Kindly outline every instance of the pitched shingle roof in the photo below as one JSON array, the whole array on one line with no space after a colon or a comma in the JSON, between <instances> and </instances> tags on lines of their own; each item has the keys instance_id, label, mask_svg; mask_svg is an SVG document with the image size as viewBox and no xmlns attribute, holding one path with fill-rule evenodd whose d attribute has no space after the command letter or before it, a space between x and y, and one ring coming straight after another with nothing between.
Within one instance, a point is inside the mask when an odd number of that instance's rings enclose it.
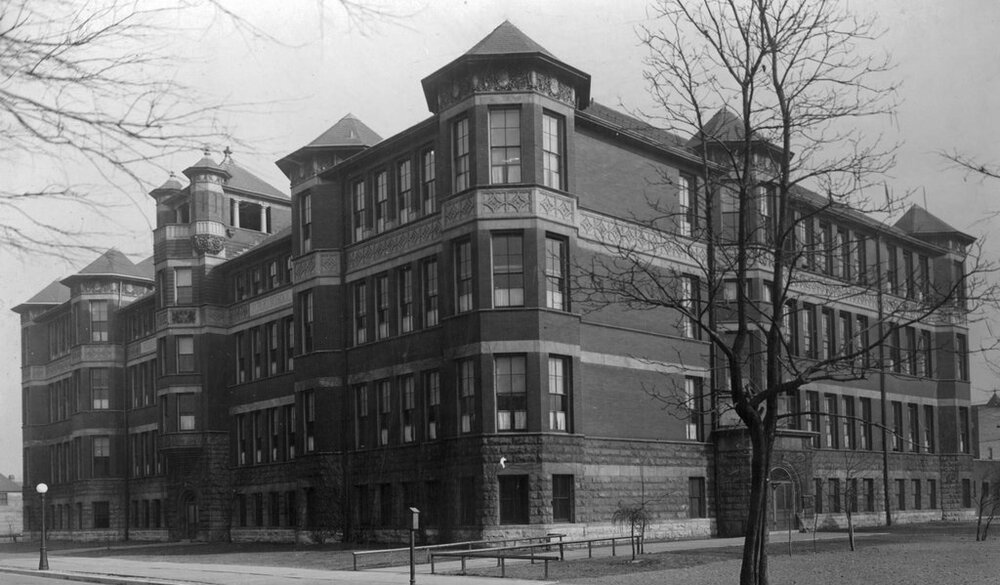
<instances>
[{"instance_id":1,"label":"pitched shingle roof","mask_svg":"<svg viewBox=\"0 0 1000 585\"><path fill-rule=\"evenodd\" d=\"M22 486L18 483L3 475L0 475L0 493L22 492Z\"/></svg>"},{"instance_id":2,"label":"pitched shingle roof","mask_svg":"<svg viewBox=\"0 0 1000 585\"><path fill-rule=\"evenodd\" d=\"M133 278L146 279L150 279L150 275L146 274L133 263L121 252L115 248L111 248L91 263L72 276L123 276Z\"/></svg>"},{"instance_id":3,"label":"pitched shingle roof","mask_svg":"<svg viewBox=\"0 0 1000 585\"><path fill-rule=\"evenodd\" d=\"M506 20L464 54L468 56L520 54L542 54L552 59L559 60L543 47L526 35L509 21Z\"/></svg>"},{"instance_id":4,"label":"pitched shingle roof","mask_svg":"<svg viewBox=\"0 0 1000 585\"><path fill-rule=\"evenodd\" d=\"M289 195L281 191L249 171L235 162L228 154L219 166L230 174L230 178L225 183L226 187L246 192L259 194L277 198L288 199Z\"/></svg>"},{"instance_id":5,"label":"pitched shingle roof","mask_svg":"<svg viewBox=\"0 0 1000 585\"><path fill-rule=\"evenodd\" d=\"M974 241L974 238L954 228L918 205L913 204L910 208L893 226L914 236L953 235L968 241Z\"/></svg>"},{"instance_id":6,"label":"pitched shingle roof","mask_svg":"<svg viewBox=\"0 0 1000 585\"><path fill-rule=\"evenodd\" d=\"M374 131L352 114L349 113L311 142L304 147L307 148L334 147L349 146L371 146L381 141L381 137Z\"/></svg>"},{"instance_id":7,"label":"pitched shingle roof","mask_svg":"<svg viewBox=\"0 0 1000 585\"><path fill-rule=\"evenodd\" d=\"M12 308L12 311L20 313L21 311L29 306L36 306L40 305L49 306L56 306L65 302L70 299L70 289L57 279L51 283L34 295L28 300Z\"/></svg>"},{"instance_id":8,"label":"pitched shingle roof","mask_svg":"<svg viewBox=\"0 0 1000 585\"><path fill-rule=\"evenodd\" d=\"M685 146L687 140L664 129L658 128L644 121L611 108L597 102L591 101L584 111L589 114L606 122L624 131L631 132L653 142L669 147L677 148Z\"/></svg>"}]
</instances>

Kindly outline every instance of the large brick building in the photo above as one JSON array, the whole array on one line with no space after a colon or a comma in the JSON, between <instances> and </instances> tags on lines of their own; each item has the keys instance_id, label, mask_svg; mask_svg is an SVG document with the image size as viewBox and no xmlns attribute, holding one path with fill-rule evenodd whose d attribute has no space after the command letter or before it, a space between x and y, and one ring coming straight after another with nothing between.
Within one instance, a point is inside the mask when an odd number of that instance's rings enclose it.
<instances>
[{"instance_id":1,"label":"large brick building","mask_svg":"<svg viewBox=\"0 0 1000 585\"><path fill-rule=\"evenodd\" d=\"M136 265L114 250L14 309L22 315L25 486L47 481L54 538L214 539L394 538L410 505L421 509L424 538L447 539L554 531L583 536L611 532L619 505L646 505L657 535L686 536L740 533L746 492L746 449L740 433L691 404L712 402L708 345L673 309L651 312L595 304L573 289L576 270L623 247L644 247L655 260L697 280L699 266L689 224L656 233L634 219L654 200L683 212L702 163L688 141L590 100L590 76L557 58L506 22L467 52L423 80L430 118L385 140L349 114L309 144L276 162L292 183L290 198L225 157L218 163L208 154L189 168L151 193L157 208L153 258ZM852 492L860 521L882 520L881 433L864 421L879 422L883 403L891 426L890 480L896 519L952 517L972 508L973 486L965 320L952 316L904 330L880 392L878 379L809 385L796 409L815 413L793 418L779 440L773 479L775 523L838 523ZM877 319L873 297L832 303L823 294L886 267L945 283L959 274L969 238L916 206L892 227L847 211L815 216L815 233L863 241L862 253L811 268L825 285L798 292L803 317L793 324L804 351L825 351L847 340L838 336ZM915 298L921 290L907 277L885 294ZM37 529L37 497L26 491L28 524ZM681 407L662 400L672 389L688 399ZM803 195L801 211L816 203ZM761 295L761 279L747 287Z\"/></svg>"}]
</instances>

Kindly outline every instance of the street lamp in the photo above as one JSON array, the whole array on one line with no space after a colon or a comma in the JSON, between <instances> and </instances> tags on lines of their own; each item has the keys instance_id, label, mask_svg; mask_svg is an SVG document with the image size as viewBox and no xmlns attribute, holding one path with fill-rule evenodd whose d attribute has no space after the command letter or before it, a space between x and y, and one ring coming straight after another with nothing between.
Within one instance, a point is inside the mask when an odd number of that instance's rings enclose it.
<instances>
[{"instance_id":1,"label":"street lamp","mask_svg":"<svg viewBox=\"0 0 1000 585\"><path fill-rule=\"evenodd\" d=\"M49 568L47 557L46 538L45 498L48 488L47 484L43 483L39 483L36 487L36 491L41 497L41 538L40 547L39 570L48 570Z\"/></svg>"}]
</instances>

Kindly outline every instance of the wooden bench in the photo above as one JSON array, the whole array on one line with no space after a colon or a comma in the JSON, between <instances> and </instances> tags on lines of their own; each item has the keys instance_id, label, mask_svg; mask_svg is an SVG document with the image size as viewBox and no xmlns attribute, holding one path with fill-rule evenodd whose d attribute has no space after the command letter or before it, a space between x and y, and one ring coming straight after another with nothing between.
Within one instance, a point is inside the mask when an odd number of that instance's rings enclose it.
<instances>
[{"instance_id":1,"label":"wooden bench","mask_svg":"<svg viewBox=\"0 0 1000 585\"><path fill-rule=\"evenodd\" d=\"M488 550L471 551L439 552L430 554L431 566L431 573L435 575L435 557L459 558L461 562L461 574L466 575L466 559L471 558L484 558L497 559L498 564L501 568L501 577L505 577L505 563L506 559L522 560L530 560L533 564L536 560L540 560L544 562L544 578L548 579L549 575L548 566L549 561L559 561L561 557L554 555L534 554L533 549L528 553L518 553L510 554L505 550L492 551Z\"/></svg>"}]
</instances>

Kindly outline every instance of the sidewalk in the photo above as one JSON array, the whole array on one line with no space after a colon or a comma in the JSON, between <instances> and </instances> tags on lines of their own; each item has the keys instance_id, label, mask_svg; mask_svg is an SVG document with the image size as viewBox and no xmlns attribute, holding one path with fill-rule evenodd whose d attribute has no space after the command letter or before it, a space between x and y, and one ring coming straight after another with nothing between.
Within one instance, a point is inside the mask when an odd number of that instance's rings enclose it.
<instances>
[{"instance_id":1,"label":"sidewalk","mask_svg":"<svg viewBox=\"0 0 1000 585\"><path fill-rule=\"evenodd\" d=\"M335 585L346 584L385 585L405 585L409 583L409 566L401 566L353 571L340 571L245 565L205 564L183 562L153 562L108 558L73 557L73 551L49 552L49 572L37 571L38 555L7 555L0 562L0 573L42 576L116 585ZM417 565L417 585L543 585L544 581L506 578L502 582L493 577L478 577L441 574L458 572L460 564L458 560L436 563L436 574L431 576L429 564ZM743 537L733 538L659 542L649 542L644 546L647 553L732 547L742 546ZM489 559L469 559L467 567L496 567L496 561ZM587 558L587 549L566 549L566 560ZM847 539L845 533L818 533L817 540ZM792 533L793 542L812 541L812 533ZM776 543L786 542L788 532L771 534L771 541ZM610 556L610 547L594 548L594 557ZM627 547L618 546L618 556L630 554ZM871 537L872 533L857 534L860 538ZM4 583L15 582L0 578ZM538 576L543 574L540 566Z\"/></svg>"}]
</instances>

